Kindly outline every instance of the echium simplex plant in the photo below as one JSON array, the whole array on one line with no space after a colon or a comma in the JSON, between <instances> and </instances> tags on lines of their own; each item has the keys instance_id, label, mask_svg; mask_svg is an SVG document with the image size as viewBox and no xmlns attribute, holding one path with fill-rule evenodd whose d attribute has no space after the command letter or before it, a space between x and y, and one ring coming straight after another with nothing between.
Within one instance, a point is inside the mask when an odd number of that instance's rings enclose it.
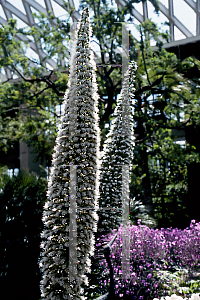
<instances>
[{"instance_id":1,"label":"echium simplex plant","mask_svg":"<svg viewBox=\"0 0 200 300\"><path fill-rule=\"evenodd\" d=\"M123 80L122 89L113 115L114 119L112 123L111 128L104 145L103 154L101 160L100 186L99 211L98 213L99 217L98 228L96 236L95 253L96 251L93 263L93 273L99 281L106 278L107 275L104 274L106 270L106 264L102 264L98 260L101 256L102 245L106 243L104 236L113 229L119 227L121 223L122 211L122 168L125 164L130 166L132 157L134 143L133 136L133 123L132 119L134 99L136 63L132 62L124 76ZM107 285L104 290L100 287L102 293L107 291ZM91 285L95 283L91 276Z\"/></svg>"},{"instance_id":2,"label":"echium simplex plant","mask_svg":"<svg viewBox=\"0 0 200 300\"><path fill-rule=\"evenodd\" d=\"M125 72L121 91L113 115L114 118L112 122L110 131L107 135L101 159L100 188L99 212L98 235L105 234L119 227L122 221L122 169L123 165L129 165L129 169L130 171L134 145L133 130L133 111L135 84L135 72L137 67L135 61L129 64L129 69Z\"/></svg>"},{"instance_id":3,"label":"echium simplex plant","mask_svg":"<svg viewBox=\"0 0 200 300\"><path fill-rule=\"evenodd\" d=\"M52 166L49 180L47 193L48 199L44 207L43 216L44 229L42 233L42 257L40 263L42 274L41 289L42 299L50 300L73 299L87 299L83 296L84 292L84 286L88 284L87 276L84 275L90 272L91 262L91 257L94 252L94 234L97 230L97 224L98 216L96 212L98 208L100 155L100 131L98 125L98 99L97 86L95 74L95 64L92 51L90 46L91 30L89 22L89 11L86 7L82 13L76 34L74 46L74 50L71 55L69 85L64 100L64 114L61 118L53 154ZM72 181L72 177L70 173L71 164L76 166L76 201L77 205L76 218L77 230L77 273L73 281L70 280L70 266L69 255L71 242L69 233L71 224L70 215L72 210L71 203L73 202L71 189Z\"/></svg>"}]
</instances>

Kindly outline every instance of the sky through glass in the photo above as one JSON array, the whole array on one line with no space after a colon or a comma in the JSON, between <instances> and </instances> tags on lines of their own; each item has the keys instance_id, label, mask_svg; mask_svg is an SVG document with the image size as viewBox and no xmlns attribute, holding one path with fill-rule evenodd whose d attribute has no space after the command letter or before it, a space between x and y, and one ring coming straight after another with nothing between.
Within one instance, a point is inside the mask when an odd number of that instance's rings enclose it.
<instances>
[{"instance_id":1,"label":"sky through glass","mask_svg":"<svg viewBox=\"0 0 200 300\"><path fill-rule=\"evenodd\" d=\"M196 15L193 9L192 9L186 4L184 0L173 0L174 11L174 15L181 23L185 25L192 35L196 36ZM157 24L159 28L162 28L166 30L170 27L162 25L169 20L161 11L158 15L154 12L154 8L150 1L147 1L148 9L148 17ZM53 0L51 2L54 12L55 16L61 19L68 19L69 15L64 9ZM141 23L135 18L134 19L133 24L129 24L127 27L132 33L135 38L139 41L139 33L135 26ZM7 0L9 3L19 10L25 15L26 15L24 7L22 0ZM175 40L180 40L185 38L185 36L175 25L174 29L175 35ZM18 27L23 27L27 26L20 18L12 14L13 18L17 19L17 23ZM134 4L135 9L142 15L143 11L142 3L137 3L139 4ZM32 51L30 48L27 53L28 56L31 56L31 58L37 59L38 55ZM93 40L92 45L93 50L98 54L99 50L97 43ZM2 8L2 5L0 5L0 16L5 20L6 18L5 13ZM45 4L44 0L34 0L43 8L45 8ZM160 3L164 5L167 9L169 8L168 4L168 0L160 0ZM115 8L117 7L114 0L112 5L110 0L106 2L110 5L108 6ZM78 10L79 6L79 0L74 0L75 9ZM31 7L32 12L38 12L35 8ZM72 20L69 21L72 22Z\"/></svg>"}]
</instances>

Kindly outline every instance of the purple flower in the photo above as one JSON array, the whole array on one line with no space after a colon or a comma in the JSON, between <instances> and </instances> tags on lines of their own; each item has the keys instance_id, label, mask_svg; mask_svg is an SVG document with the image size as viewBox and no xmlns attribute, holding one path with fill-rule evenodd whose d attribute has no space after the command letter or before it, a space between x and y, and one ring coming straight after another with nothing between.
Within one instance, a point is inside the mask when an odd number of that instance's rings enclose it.
<instances>
[{"instance_id":1,"label":"purple flower","mask_svg":"<svg viewBox=\"0 0 200 300\"><path fill-rule=\"evenodd\" d=\"M139 267L142 271L143 268L144 267L140 265Z\"/></svg>"},{"instance_id":2,"label":"purple flower","mask_svg":"<svg viewBox=\"0 0 200 300\"><path fill-rule=\"evenodd\" d=\"M150 263L147 263L147 268L148 268L152 265Z\"/></svg>"},{"instance_id":3,"label":"purple flower","mask_svg":"<svg viewBox=\"0 0 200 300\"><path fill-rule=\"evenodd\" d=\"M150 272L147 276L147 279L149 279L153 276L152 275Z\"/></svg>"},{"instance_id":4,"label":"purple flower","mask_svg":"<svg viewBox=\"0 0 200 300\"><path fill-rule=\"evenodd\" d=\"M164 294L160 294L159 283L160 281L159 270L170 270L172 263L188 269L188 265L194 272L200 265L200 223L196 224L191 222L192 226L182 230L169 228L155 229L150 229L146 226L131 226L130 230L131 234L130 255L130 263L131 281L124 282L125 291L129 289L131 294L133 289L140 290L145 293L150 293L159 297ZM114 268L114 274L118 274L122 267L121 265L122 249L120 242L122 236L122 232L119 228L117 239L115 241L115 245L112 249L112 253ZM143 286L147 285L147 279L150 288L146 290ZM157 278L153 276L153 270L158 274ZM111 234L110 239L113 238ZM119 296L120 291L118 291Z\"/></svg>"}]
</instances>

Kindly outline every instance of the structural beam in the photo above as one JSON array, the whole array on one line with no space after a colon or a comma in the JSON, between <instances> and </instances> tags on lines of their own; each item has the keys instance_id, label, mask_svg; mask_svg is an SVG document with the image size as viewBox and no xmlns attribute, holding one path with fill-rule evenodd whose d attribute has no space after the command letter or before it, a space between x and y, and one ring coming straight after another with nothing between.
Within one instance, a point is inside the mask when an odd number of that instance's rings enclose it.
<instances>
[{"instance_id":1,"label":"structural beam","mask_svg":"<svg viewBox=\"0 0 200 300\"><path fill-rule=\"evenodd\" d=\"M35 0L21 0L24 7L25 13L21 11L17 6L17 2L13 1L4 0L0 0L1 5L6 18L4 20L4 16L0 16L0 24L4 25L7 24L8 19L12 17L15 18L15 16L25 23L28 27L37 26L36 22L32 14L33 7L36 11L45 13L47 16L50 12L54 14L53 4L52 0L48 0L44 0L44 6L40 4ZM186 4L193 10L196 16L196 36L193 34L191 32L184 23L179 20L174 11L174 4L176 0L168 0L168 8L159 1L160 8L160 12L168 19L170 24L171 42L164 46L169 47L176 41L175 32L175 28L181 31L185 37L185 43L189 42L193 37L197 37L198 40L200 36L200 0L181 0ZM142 2L142 12L134 8L132 10L132 14L139 23L141 23L145 20L149 18L148 6L150 1L153 4L152 0L147 0L147 2ZM42 49L41 45L37 44L36 41L31 41L30 44L31 49L39 56L40 60L46 57L46 53ZM68 7L65 6L63 0L53 0L57 4L63 8L66 12L66 13L74 7L75 8L74 0L69 0ZM74 23L80 20L80 13L74 9L71 17ZM49 59L46 61L53 69L57 67L57 62L53 59ZM128 0L115 0L116 4L121 7L125 6ZM12 76L12 72L9 70L5 70L5 72L8 76ZM25 37L18 35L17 39L25 41ZM55 20L52 20L52 26L56 26ZM65 64L63 60L60 60L63 68Z\"/></svg>"},{"instance_id":2,"label":"structural beam","mask_svg":"<svg viewBox=\"0 0 200 300\"><path fill-rule=\"evenodd\" d=\"M198 13L196 16L196 35L200 35L200 0L196 0L196 10Z\"/></svg>"}]
</instances>

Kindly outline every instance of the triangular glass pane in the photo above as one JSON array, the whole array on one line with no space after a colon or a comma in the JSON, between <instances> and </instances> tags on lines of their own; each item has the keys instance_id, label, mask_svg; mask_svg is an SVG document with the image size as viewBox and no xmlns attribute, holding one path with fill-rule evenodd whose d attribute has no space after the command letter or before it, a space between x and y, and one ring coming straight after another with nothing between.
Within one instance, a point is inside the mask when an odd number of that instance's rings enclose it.
<instances>
[{"instance_id":1,"label":"triangular glass pane","mask_svg":"<svg viewBox=\"0 0 200 300\"><path fill-rule=\"evenodd\" d=\"M0 16L4 19L6 20L7 19L3 10L2 6L0 4Z\"/></svg>"},{"instance_id":2,"label":"triangular glass pane","mask_svg":"<svg viewBox=\"0 0 200 300\"><path fill-rule=\"evenodd\" d=\"M37 53L30 48L27 48L26 52L26 56L32 60L37 61L39 61L39 57Z\"/></svg>"},{"instance_id":3,"label":"triangular glass pane","mask_svg":"<svg viewBox=\"0 0 200 300\"><path fill-rule=\"evenodd\" d=\"M187 37L176 27L174 27L174 32L175 40L179 40L184 39Z\"/></svg>"},{"instance_id":4,"label":"triangular glass pane","mask_svg":"<svg viewBox=\"0 0 200 300\"><path fill-rule=\"evenodd\" d=\"M45 8L46 8L44 1L45 0L33 0L38 3Z\"/></svg>"},{"instance_id":5,"label":"triangular glass pane","mask_svg":"<svg viewBox=\"0 0 200 300\"><path fill-rule=\"evenodd\" d=\"M69 13L65 10L58 4L54 1L52 0L51 2L53 7L54 13L55 16L60 18L61 17L64 19L68 19L69 15Z\"/></svg>"},{"instance_id":6,"label":"triangular glass pane","mask_svg":"<svg viewBox=\"0 0 200 300\"><path fill-rule=\"evenodd\" d=\"M133 22L134 23L129 25L129 26L131 33L136 40L139 41L140 41L140 33L137 28L136 26L140 24L140 22L138 20L134 19Z\"/></svg>"},{"instance_id":7,"label":"triangular glass pane","mask_svg":"<svg viewBox=\"0 0 200 300\"><path fill-rule=\"evenodd\" d=\"M46 66L49 70L53 70L52 66L50 66L47 62Z\"/></svg>"},{"instance_id":8,"label":"triangular glass pane","mask_svg":"<svg viewBox=\"0 0 200 300\"><path fill-rule=\"evenodd\" d=\"M78 11L79 6L80 2L79 4L80 1L78 0L74 0L75 10ZM117 8L117 6L115 2L116 1L113 1L113 5L112 6L111 1L109 1L110 3L110 7L113 8Z\"/></svg>"},{"instance_id":9,"label":"triangular glass pane","mask_svg":"<svg viewBox=\"0 0 200 300\"><path fill-rule=\"evenodd\" d=\"M155 8L149 1L148 3L148 15L149 19L150 19L157 24L158 28L162 28L160 29L165 30L169 28L166 28L166 26L161 25L166 22L170 22L169 21L160 11L159 14L156 14L155 12Z\"/></svg>"},{"instance_id":10,"label":"triangular glass pane","mask_svg":"<svg viewBox=\"0 0 200 300\"><path fill-rule=\"evenodd\" d=\"M162 0L158 1L160 2L167 8L170 6L167 4L169 4L168 0Z\"/></svg>"},{"instance_id":11,"label":"triangular glass pane","mask_svg":"<svg viewBox=\"0 0 200 300\"><path fill-rule=\"evenodd\" d=\"M13 14L12 13L13 19L17 20L17 28L24 28L28 26L28 25L16 16Z\"/></svg>"},{"instance_id":12,"label":"triangular glass pane","mask_svg":"<svg viewBox=\"0 0 200 300\"><path fill-rule=\"evenodd\" d=\"M141 14L143 15L143 9L141 1L140 3L134 3L133 5L136 10Z\"/></svg>"},{"instance_id":13,"label":"triangular glass pane","mask_svg":"<svg viewBox=\"0 0 200 300\"><path fill-rule=\"evenodd\" d=\"M194 35L196 35L196 16L195 12L191 9L189 5L188 6L184 0L175 0L177 1L173 1L174 7L174 14L189 31Z\"/></svg>"},{"instance_id":14,"label":"triangular glass pane","mask_svg":"<svg viewBox=\"0 0 200 300\"><path fill-rule=\"evenodd\" d=\"M24 7L24 6L21 0L14 1L12 0L6 0L9 2L19 10L23 13L26 14Z\"/></svg>"}]
</instances>

